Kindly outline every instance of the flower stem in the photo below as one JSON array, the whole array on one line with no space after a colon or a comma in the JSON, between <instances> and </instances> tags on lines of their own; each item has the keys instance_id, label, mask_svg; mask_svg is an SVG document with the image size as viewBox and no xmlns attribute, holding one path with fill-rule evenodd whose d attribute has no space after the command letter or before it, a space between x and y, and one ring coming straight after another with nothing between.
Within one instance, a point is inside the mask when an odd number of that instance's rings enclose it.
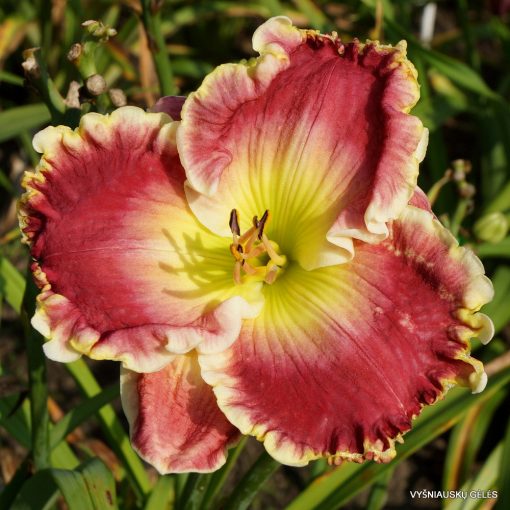
<instances>
[{"instance_id":1,"label":"flower stem","mask_svg":"<svg viewBox=\"0 0 510 510\"><path fill-rule=\"evenodd\" d=\"M30 275L27 280L21 314L27 346L27 351L29 382L30 412L31 416L32 454L34 468L37 472L50 466L49 427L49 417L47 405L48 398L46 359L42 347L42 336L31 327L30 320L35 310L35 298L38 291Z\"/></svg>"},{"instance_id":2,"label":"flower stem","mask_svg":"<svg viewBox=\"0 0 510 510\"><path fill-rule=\"evenodd\" d=\"M280 466L278 462L270 456L267 452L263 452L254 464L238 484L226 503L224 510L246 510L258 492L261 487L266 481Z\"/></svg>"},{"instance_id":3,"label":"flower stem","mask_svg":"<svg viewBox=\"0 0 510 510\"><path fill-rule=\"evenodd\" d=\"M166 52L166 47L161 28L161 2L157 0L142 0L142 18L145 30L146 30L149 47L153 56L155 66L158 77L161 95L165 96L170 95L175 95L177 92L174 82L172 69L169 58Z\"/></svg>"},{"instance_id":4,"label":"flower stem","mask_svg":"<svg viewBox=\"0 0 510 510\"><path fill-rule=\"evenodd\" d=\"M468 212L471 201L466 198L461 198L454 213L452 218L450 227L452 234L456 237L458 236L459 230L462 223Z\"/></svg>"},{"instance_id":5,"label":"flower stem","mask_svg":"<svg viewBox=\"0 0 510 510\"><path fill-rule=\"evenodd\" d=\"M25 51L24 56L26 60L23 64L28 82L35 87L41 96L51 115L52 119L52 124L55 125L63 123L64 115L66 111L66 107L64 100L50 76L40 50L36 48ZM30 60L30 65L27 65Z\"/></svg>"}]
</instances>

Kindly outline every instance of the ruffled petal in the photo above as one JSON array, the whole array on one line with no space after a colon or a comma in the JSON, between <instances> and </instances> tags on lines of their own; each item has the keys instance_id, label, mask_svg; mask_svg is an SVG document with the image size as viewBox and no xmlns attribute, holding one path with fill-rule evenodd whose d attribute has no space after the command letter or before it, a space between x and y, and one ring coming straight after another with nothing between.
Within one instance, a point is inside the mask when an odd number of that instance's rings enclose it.
<instances>
[{"instance_id":1,"label":"ruffled petal","mask_svg":"<svg viewBox=\"0 0 510 510\"><path fill-rule=\"evenodd\" d=\"M186 203L183 190L184 174L177 155L174 138L176 124L165 114L144 112L139 108L125 107L107 116L92 114L84 116L76 132L62 126L47 128L34 137L34 146L43 156L36 173L27 173L23 183L27 190L20 203L20 219L22 231L36 261L33 268L37 283L42 291L38 298L33 325L51 341L44 346L48 356L59 361L71 361L83 353L97 359L115 359L123 361L127 368L144 372L158 370L171 360L172 353L187 352L200 344L205 351L225 348L237 338L243 318L256 316L261 305L260 284L253 283L235 287L232 280L232 260L229 250L229 240L213 235L196 220Z\"/></svg>"},{"instance_id":2,"label":"ruffled petal","mask_svg":"<svg viewBox=\"0 0 510 510\"><path fill-rule=\"evenodd\" d=\"M154 373L144 374L123 370L121 377L121 392L123 408L129 423L132 445L142 458L151 464L162 474L184 472L211 472L221 467L225 462L227 448L236 444L240 432L229 423L218 407L212 389L202 380L195 354L180 355L162 370Z\"/></svg>"},{"instance_id":3,"label":"ruffled petal","mask_svg":"<svg viewBox=\"0 0 510 510\"><path fill-rule=\"evenodd\" d=\"M294 264L274 284L265 289L266 304L260 317L245 322L239 340L224 353L199 357L204 379L213 386L220 407L228 418L244 434L251 434L264 441L266 449L281 463L299 466L324 455L335 464L343 459L388 461L395 455L394 444L407 430L424 405L435 403L452 384L468 385L474 392L481 391L487 381L482 364L470 356L469 339L475 335L485 342L493 335L491 320L477 310L492 298L493 290L480 262L470 250L460 247L451 234L428 212L409 205L398 220L391 223L389 239L376 245L357 242L354 260L347 264L307 271Z\"/></svg>"},{"instance_id":4,"label":"ruffled petal","mask_svg":"<svg viewBox=\"0 0 510 510\"><path fill-rule=\"evenodd\" d=\"M285 254L308 269L345 262L353 256L353 238L376 243L388 235L386 222L397 217L407 204L415 188L419 164L425 153L427 132L418 118L408 113L419 97L416 71L406 57L405 42L393 47L372 42L343 44L337 37L294 28L288 18L278 17L265 22L254 34L254 48L261 56L245 63L220 66L206 78L200 88L189 96L182 109L182 121L177 134L179 152L189 183L187 194L190 206L202 223L218 234L228 235L228 213L235 208L239 211L243 228L247 228L252 218L268 209L273 216L267 235L280 246Z\"/></svg>"}]
</instances>

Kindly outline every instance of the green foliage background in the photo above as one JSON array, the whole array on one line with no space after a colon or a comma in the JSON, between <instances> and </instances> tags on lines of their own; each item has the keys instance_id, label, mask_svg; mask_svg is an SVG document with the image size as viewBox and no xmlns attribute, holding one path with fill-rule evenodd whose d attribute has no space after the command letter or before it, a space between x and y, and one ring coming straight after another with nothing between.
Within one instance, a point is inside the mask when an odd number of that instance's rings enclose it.
<instances>
[{"instance_id":1,"label":"green foliage background","mask_svg":"<svg viewBox=\"0 0 510 510\"><path fill-rule=\"evenodd\" d=\"M71 510L117 508L189 510L267 508L332 510L344 506L369 509L425 507L409 497L409 483L396 494L402 466L417 466L429 485L413 487L440 490L498 490L498 501L480 498L433 500L427 508L510 508L509 346L510 296L510 165L510 1L471 1L365 0L361 1L261 0L251 2L164 0L89 1L85 0L2 0L0 7L0 405L0 508L30 509L61 508L64 500ZM434 201L434 211L463 244L469 244L482 259L496 289L495 300L484 309L496 324L496 338L482 350L475 340L476 355L487 364L489 387L476 397L461 389L453 389L445 400L425 410L398 449L398 457L389 464L347 464L332 468L319 461L306 469L283 468L246 440L230 453L228 464L216 474L159 477L132 452L118 404L118 368L113 364L93 365L81 361L59 368L43 359L40 336L28 326L35 292L30 278L26 278L28 255L21 243L14 213L21 173L37 164L38 158L31 145L32 134L48 123L77 124L80 115L88 111L110 112L114 107L108 91L96 96L86 92L86 79L95 72L105 78L108 89L121 89L128 103L150 108L161 94L189 94L216 65L251 57L251 34L269 16L286 14L299 26L338 32L343 40L371 38L394 44L406 38L409 56L419 71L422 98L414 111L431 131L429 149L421 170L420 185ZM37 46L38 78L23 79L23 50ZM118 33L103 42L80 25L87 20L100 20ZM73 80L81 90L81 109L74 108L64 101ZM72 44L82 42L87 57L73 63L67 56ZM431 13L438 7L429 38L423 35L425 12ZM443 478L431 475L431 466L420 464L427 458Z\"/></svg>"}]
</instances>

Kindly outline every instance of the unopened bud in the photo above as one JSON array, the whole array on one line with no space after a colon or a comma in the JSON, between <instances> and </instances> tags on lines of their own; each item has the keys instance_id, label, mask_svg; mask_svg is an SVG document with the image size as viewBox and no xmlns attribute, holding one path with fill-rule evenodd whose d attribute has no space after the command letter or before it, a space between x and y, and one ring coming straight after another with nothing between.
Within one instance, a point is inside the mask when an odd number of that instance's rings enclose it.
<instances>
[{"instance_id":1,"label":"unopened bud","mask_svg":"<svg viewBox=\"0 0 510 510\"><path fill-rule=\"evenodd\" d=\"M472 167L470 161L461 159L458 159L452 162L453 170L453 179L457 182L461 182L465 180L468 173L470 173Z\"/></svg>"},{"instance_id":2,"label":"unopened bud","mask_svg":"<svg viewBox=\"0 0 510 510\"><path fill-rule=\"evenodd\" d=\"M109 96L112 103L115 107L121 107L126 105L127 101L125 93L121 89L115 88L113 88L109 90Z\"/></svg>"},{"instance_id":3,"label":"unopened bud","mask_svg":"<svg viewBox=\"0 0 510 510\"><path fill-rule=\"evenodd\" d=\"M68 60L72 62L76 62L78 60L82 53L83 49L82 45L78 43L74 43L71 47L67 55Z\"/></svg>"},{"instance_id":4,"label":"unopened bud","mask_svg":"<svg viewBox=\"0 0 510 510\"><path fill-rule=\"evenodd\" d=\"M469 183L465 182L461 182L459 185L459 193L462 198L471 198L476 194L476 190L475 186Z\"/></svg>"},{"instance_id":5,"label":"unopened bud","mask_svg":"<svg viewBox=\"0 0 510 510\"><path fill-rule=\"evenodd\" d=\"M94 96L97 96L107 91L107 85L105 80L102 76L98 74L94 74L88 78L85 83L86 88L89 93Z\"/></svg>"},{"instance_id":6,"label":"unopened bud","mask_svg":"<svg viewBox=\"0 0 510 510\"><path fill-rule=\"evenodd\" d=\"M81 106L80 102L79 95L80 84L73 80L69 86L68 92L64 101L65 104L70 108L75 108L79 109Z\"/></svg>"},{"instance_id":7,"label":"unopened bud","mask_svg":"<svg viewBox=\"0 0 510 510\"><path fill-rule=\"evenodd\" d=\"M505 238L509 230L509 224L508 220L504 214L500 212L494 212L483 216L476 222L473 228L474 233L479 240L494 243L498 243Z\"/></svg>"},{"instance_id":8,"label":"unopened bud","mask_svg":"<svg viewBox=\"0 0 510 510\"><path fill-rule=\"evenodd\" d=\"M23 51L22 55L24 59L22 66L24 70L27 77L38 78L40 77L40 70L39 65L35 56L35 53L41 49L39 47L35 47Z\"/></svg>"},{"instance_id":9,"label":"unopened bud","mask_svg":"<svg viewBox=\"0 0 510 510\"><path fill-rule=\"evenodd\" d=\"M80 25L85 28L89 34L100 39L102 41L107 41L111 37L117 34L117 31L113 28L103 24L101 21L91 20L87 20Z\"/></svg>"}]
</instances>

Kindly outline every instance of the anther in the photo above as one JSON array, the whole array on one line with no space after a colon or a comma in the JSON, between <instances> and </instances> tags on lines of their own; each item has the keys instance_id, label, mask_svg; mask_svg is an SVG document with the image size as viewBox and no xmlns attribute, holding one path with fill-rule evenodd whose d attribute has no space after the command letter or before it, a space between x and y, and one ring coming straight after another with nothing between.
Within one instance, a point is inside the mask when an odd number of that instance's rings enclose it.
<instances>
[{"instance_id":1,"label":"anther","mask_svg":"<svg viewBox=\"0 0 510 510\"><path fill-rule=\"evenodd\" d=\"M259 229L258 235L258 239L261 240L263 235L264 228L269 216L269 212L270 211L266 210L258 223L258 231Z\"/></svg>"},{"instance_id":2,"label":"anther","mask_svg":"<svg viewBox=\"0 0 510 510\"><path fill-rule=\"evenodd\" d=\"M229 225L230 229L234 235L239 236L240 236L240 229L238 219L238 213L236 209L232 209L231 213L230 214Z\"/></svg>"}]
</instances>

